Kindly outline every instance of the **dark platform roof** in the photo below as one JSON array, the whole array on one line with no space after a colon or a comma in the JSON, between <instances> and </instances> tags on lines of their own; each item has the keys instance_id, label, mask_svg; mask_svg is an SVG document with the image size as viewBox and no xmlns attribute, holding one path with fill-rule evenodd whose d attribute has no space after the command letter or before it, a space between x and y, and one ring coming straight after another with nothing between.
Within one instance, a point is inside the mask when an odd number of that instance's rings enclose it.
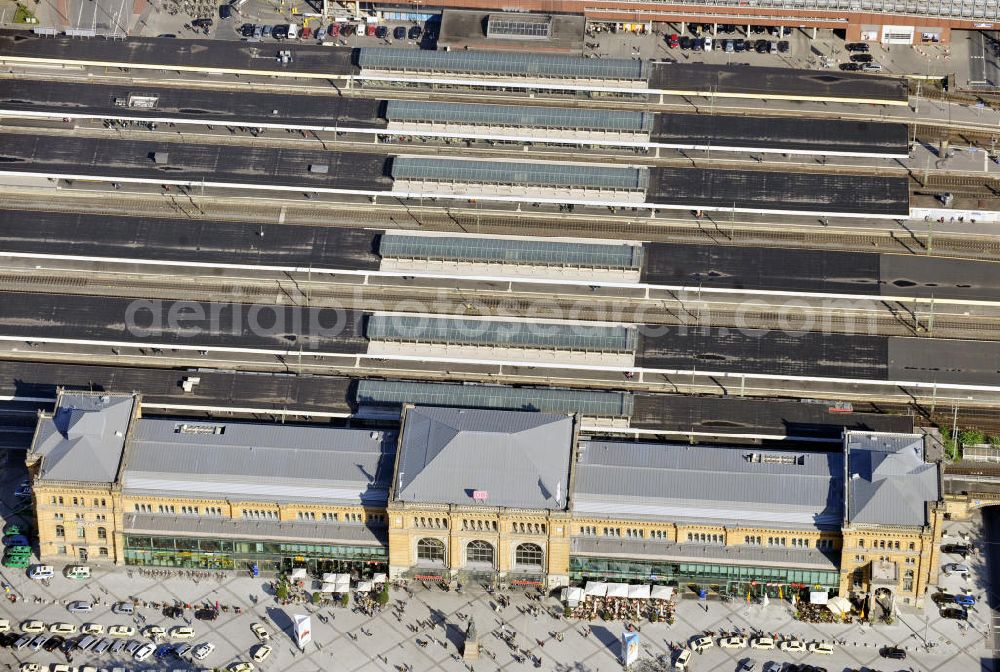
<instances>
[{"instance_id":1,"label":"dark platform roof","mask_svg":"<svg viewBox=\"0 0 1000 672\"><path fill-rule=\"evenodd\" d=\"M888 353L889 375L893 380L914 381L932 383L1000 386L1000 342L990 341L963 341L928 338L913 338L896 337L888 339Z\"/></svg>"},{"instance_id":2,"label":"dark platform roof","mask_svg":"<svg viewBox=\"0 0 1000 672\"><path fill-rule=\"evenodd\" d=\"M357 190L387 190L391 185L385 169L387 158L378 154L288 150L265 147L255 148L221 145L172 143L138 140L123 140L18 134L0 134L0 171L29 171L46 173L95 175L107 178L128 177L198 181L202 180L261 185ZM309 165L328 165L327 173L310 172ZM166 156L166 164L157 164L152 156L157 153Z\"/></svg>"},{"instance_id":3,"label":"dark platform roof","mask_svg":"<svg viewBox=\"0 0 1000 672\"><path fill-rule=\"evenodd\" d=\"M653 122L654 114L627 110L574 108L539 106L459 103L433 101L387 100L385 117L390 121L415 122L431 122L533 128L548 128L635 132L648 131Z\"/></svg>"},{"instance_id":4,"label":"dark platform roof","mask_svg":"<svg viewBox=\"0 0 1000 672\"><path fill-rule=\"evenodd\" d=\"M905 124L899 124L846 120L698 114L662 113L656 115L651 141L656 143L758 149L811 151L816 153L835 152L898 155L908 155L908 132Z\"/></svg>"},{"instance_id":5,"label":"dark platform roof","mask_svg":"<svg viewBox=\"0 0 1000 672\"><path fill-rule=\"evenodd\" d=\"M401 156L392 159L391 173L393 180L422 180L467 183L508 184L521 186L586 188L636 191L644 189L648 181L648 169L596 165L557 163L525 162Z\"/></svg>"},{"instance_id":6,"label":"dark platform roof","mask_svg":"<svg viewBox=\"0 0 1000 672\"><path fill-rule=\"evenodd\" d=\"M623 59L587 59L579 57L539 54L528 52L468 51L431 51L393 48L389 47L365 47L358 50L357 64L364 70L408 72L432 72L463 73L493 76L539 77L623 80L646 80L647 61Z\"/></svg>"},{"instance_id":7,"label":"dark platform roof","mask_svg":"<svg viewBox=\"0 0 1000 672\"><path fill-rule=\"evenodd\" d=\"M632 352L636 343L636 332L633 327L574 324L562 322L540 322L488 320L469 318L452 318L422 314L418 315L373 315L368 319L365 333L369 340L376 341L427 343L438 343L454 345L525 348L601 352Z\"/></svg>"},{"instance_id":8,"label":"dark platform roof","mask_svg":"<svg viewBox=\"0 0 1000 672\"><path fill-rule=\"evenodd\" d=\"M126 341L138 344L151 343L204 346L263 348L277 350L296 350L301 347L305 352L363 353L368 343L359 336L361 316L353 311L285 306L228 303L184 302L192 308L182 318L184 330L171 326L170 309L178 304L172 301L152 301L139 304L133 299L100 296L58 295L35 293L0 293L0 334L22 336L28 339L53 338ZM322 329L312 328L310 333L302 333L309 324L322 325ZM260 329L251 329L251 324L260 324ZM130 318L133 328L125 327Z\"/></svg>"},{"instance_id":9,"label":"dark platform roof","mask_svg":"<svg viewBox=\"0 0 1000 672\"><path fill-rule=\"evenodd\" d=\"M10 361L0 361L0 389L4 395L28 397L54 398L59 387L71 390L106 392L140 392L146 404L182 404L227 407L249 407L279 411L322 412L348 413L351 409L348 398L350 378L306 376L232 371L101 366L80 364ZM200 381L191 392L185 392L181 386L185 378L198 377Z\"/></svg>"},{"instance_id":10,"label":"dark platform roof","mask_svg":"<svg viewBox=\"0 0 1000 672\"><path fill-rule=\"evenodd\" d=\"M0 91L0 104L3 108L21 111L49 111L64 114L89 114L146 118L171 117L185 119L204 119L225 123L277 123L295 125L349 126L354 128L381 129L387 125L381 114L382 101L352 97L317 95L293 95L254 91L251 96L242 93L194 88L119 85L21 80L11 80ZM157 97L156 107L150 109L128 105L129 96Z\"/></svg>"},{"instance_id":11,"label":"dark platform roof","mask_svg":"<svg viewBox=\"0 0 1000 672\"><path fill-rule=\"evenodd\" d=\"M747 329L713 328L670 328L663 335L649 336L665 328L647 325L642 334L636 358L637 367L693 369L709 371L885 380L888 368L887 338L858 335L824 334L815 332L795 333Z\"/></svg>"},{"instance_id":12,"label":"dark platform roof","mask_svg":"<svg viewBox=\"0 0 1000 672\"><path fill-rule=\"evenodd\" d=\"M380 233L368 230L282 224L252 225L236 222L34 211L0 210L0 247L9 252L59 254L194 262L308 266L358 270L377 269L380 262L375 250ZM99 228L100 236L92 235Z\"/></svg>"},{"instance_id":13,"label":"dark platform roof","mask_svg":"<svg viewBox=\"0 0 1000 672\"><path fill-rule=\"evenodd\" d=\"M691 397L679 395L662 395L638 394L633 396L634 411L630 425L635 428L685 432L756 433L782 435L807 438L839 439L844 428L885 432L913 432L913 420L911 416L832 411L832 403L806 403L798 401L704 397Z\"/></svg>"},{"instance_id":14,"label":"dark platform roof","mask_svg":"<svg viewBox=\"0 0 1000 672\"><path fill-rule=\"evenodd\" d=\"M443 383L383 380L358 380L356 388L356 400L358 407L371 406L398 408L407 403L428 406L442 406L504 410L531 411L547 413L579 413L586 416L615 417L629 417L632 413L632 397L628 393L591 390L532 387L514 387L502 385Z\"/></svg>"},{"instance_id":15,"label":"dark platform roof","mask_svg":"<svg viewBox=\"0 0 1000 672\"><path fill-rule=\"evenodd\" d=\"M922 255L880 255L880 276L883 294L964 299L995 300L1000 294L1000 264L985 261L954 259Z\"/></svg>"},{"instance_id":16,"label":"dark platform roof","mask_svg":"<svg viewBox=\"0 0 1000 672\"><path fill-rule=\"evenodd\" d=\"M647 203L721 209L736 207L741 209L864 215L888 215L904 217L909 216L909 186L906 178L758 170L732 170L654 167L649 169L649 188L647 192Z\"/></svg>"},{"instance_id":17,"label":"dark platform roof","mask_svg":"<svg viewBox=\"0 0 1000 672\"><path fill-rule=\"evenodd\" d=\"M661 243L645 243L646 261L642 275L643 282L670 284L685 284L711 288L727 288L839 293L860 293L874 295L879 293L879 254L771 248L753 248L712 245L692 245Z\"/></svg>"},{"instance_id":18,"label":"dark platform roof","mask_svg":"<svg viewBox=\"0 0 1000 672\"><path fill-rule=\"evenodd\" d=\"M162 65L168 71L171 66L226 70L266 71L278 74L304 73L340 76L356 74L358 69L352 65L352 51L329 48L317 45L300 45L293 42L269 43L206 39L179 39L131 37L125 40L71 38L66 36L42 37L24 31L0 30L0 55L49 59L67 63L75 61L93 61L128 64L134 66L145 64ZM284 66L276 59L279 50L292 51L293 62Z\"/></svg>"},{"instance_id":19,"label":"dark platform roof","mask_svg":"<svg viewBox=\"0 0 1000 672\"><path fill-rule=\"evenodd\" d=\"M904 103L908 100L906 83L900 78L834 71L799 70L739 65L681 64L655 63L651 67L650 88L674 92L699 92L757 98L783 98L792 97L819 100L835 100Z\"/></svg>"},{"instance_id":20,"label":"dark platform roof","mask_svg":"<svg viewBox=\"0 0 1000 672\"><path fill-rule=\"evenodd\" d=\"M190 536L213 539L221 538L282 540L288 542L299 542L328 544L332 541L352 545L363 545L384 548L387 557L388 537L386 528L355 524L333 524L326 522L284 521L245 519L212 518L201 516L169 516L128 512L123 516L124 530L133 535L153 535Z\"/></svg>"},{"instance_id":21,"label":"dark platform roof","mask_svg":"<svg viewBox=\"0 0 1000 672\"><path fill-rule=\"evenodd\" d=\"M442 15L440 32L437 44L439 49L445 46L455 49L518 50L551 53L573 53L579 55L582 51L586 18L581 14L542 15L468 10L445 9Z\"/></svg>"},{"instance_id":22,"label":"dark platform roof","mask_svg":"<svg viewBox=\"0 0 1000 672\"><path fill-rule=\"evenodd\" d=\"M378 253L383 257L392 258L430 260L455 260L471 262L592 268L638 269L641 265L643 250L642 245L551 241L537 238L527 239L510 239L494 237L412 235L395 232L380 236Z\"/></svg>"}]
</instances>

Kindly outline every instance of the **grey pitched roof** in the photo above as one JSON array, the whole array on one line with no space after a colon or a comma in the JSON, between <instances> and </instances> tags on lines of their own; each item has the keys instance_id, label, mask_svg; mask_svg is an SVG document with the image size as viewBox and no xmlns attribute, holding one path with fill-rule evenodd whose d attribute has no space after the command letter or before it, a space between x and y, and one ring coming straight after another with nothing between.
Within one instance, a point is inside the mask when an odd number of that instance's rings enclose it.
<instances>
[{"instance_id":1,"label":"grey pitched roof","mask_svg":"<svg viewBox=\"0 0 1000 672\"><path fill-rule=\"evenodd\" d=\"M395 449L395 434L376 431L234 422L195 421L164 419L143 419L137 422L123 475L123 490L129 494L178 492L262 501L320 500L326 502L385 505Z\"/></svg>"},{"instance_id":2,"label":"grey pitched roof","mask_svg":"<svg viewBox=\"0 0 1000 672\"><path fill-rule=\"evenodd\" d=\"M73 481L95 483L114 483L121 461L130 420L136 400L132 394L122 395L62 392L59 396L53 414L42 416L39 422L29 458L41 457L38 479L45 481Z\"/></svg>"},{"instance_id":3,"label":"grey pitched roof","mask_svg":"<svg viewBox=\"0 0 1000 672\"><path fill-rule=\"evenodd\" d=\"M761 450L755 447L703 446L622 442L587 441L581 442L573 498L573 513L623 517L644 516L727 521L731 524L761 523L779 527L837 529L843 520L842 455L837 453Z\"/></svg>"},{"instance_id":4,"label":"grey pitched roof","mask_svg":"<svg viewBox=\"0 0 1000 672\"><path fill-rule=\"evenodd\" d=\"M427 407L415 407L407 410L401 443L396 498L401 501L450 504L474 504L473 491L488 492L487 505L519 508L560 509L565 507L574 422L570 416L527 412Z\"/></svg>"},{"instance_id":5,"label":"grey pitched roof","mask_svg":"<svg viewBox=\"0 0 1000 672\"><path fill-rule=\"evenodd\" d=\"M852 431L845 434L849 459L848 518L851 523L921 526L927 522L926 504L940 499L938 465L923 461L923 439L921 435L875 433Z\"/></svg>"}]
</instances>

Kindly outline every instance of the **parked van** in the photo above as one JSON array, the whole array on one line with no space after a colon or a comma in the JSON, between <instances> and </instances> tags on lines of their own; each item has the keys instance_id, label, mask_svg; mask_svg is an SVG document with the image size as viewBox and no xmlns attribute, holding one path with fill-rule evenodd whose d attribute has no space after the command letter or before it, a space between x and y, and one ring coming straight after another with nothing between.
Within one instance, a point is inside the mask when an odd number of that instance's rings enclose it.
<instances>
[{"instance_id":1,"label":"parked van","mask_svg":"<svg viewBox=\"0 0 1000 672\"><path fill-rule=\"evenodd\" d=\"M72 579L79 580L86 580L91 578L91 571L90 567L81 565L74 565L66 567L65 576Z\"/></svg>"},{"instance_id":2,"label":"parked van","mask_svg":"<svg viewBox=\"0 0 1000 672\"><path fill-rule=\"evenodd\" d=\"M287 25L287 39L293 40L294 39L298 39L299 35L299 26L293 23Z\"/></svg>"},{"instance_id":3,"label":"parked van","mask_svg":"<svg viewBox=\"0 0 1000 672\"><path fill-rule=\"evenodd\" d=\"M51 579L54 575L54 567L47 565L36 565L29 570L29 578L36 580L42 580Z\"/></svg>"}]
</instances>

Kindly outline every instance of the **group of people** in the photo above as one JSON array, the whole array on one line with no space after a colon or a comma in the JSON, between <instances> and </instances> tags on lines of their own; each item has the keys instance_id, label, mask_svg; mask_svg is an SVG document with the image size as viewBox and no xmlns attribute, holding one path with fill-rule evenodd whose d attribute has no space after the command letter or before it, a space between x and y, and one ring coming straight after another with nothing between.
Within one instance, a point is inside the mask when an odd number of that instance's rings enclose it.
<instances>
[{"instance_id":1,"label":"group of people","mask_svg":"<svg viewBox=\"0 0 1000 672\"><path fill-rule=\"evenodd\" d=\"M673 600L653 599L639 599L620 597L599 597L589 596L578 604L571 612L572 618L583 620L593 620L597 619L612 620L641 620L646 619L651 621L670 622L673 618L675 605Z\"/></svg>"}]
</instances>

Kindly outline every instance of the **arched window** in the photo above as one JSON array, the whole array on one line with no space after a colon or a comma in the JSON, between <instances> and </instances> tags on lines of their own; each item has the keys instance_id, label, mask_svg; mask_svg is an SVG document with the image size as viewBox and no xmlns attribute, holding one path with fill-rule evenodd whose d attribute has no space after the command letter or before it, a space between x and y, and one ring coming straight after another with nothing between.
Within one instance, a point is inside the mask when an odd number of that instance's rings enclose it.
<instances>
[{"instance_id":1,"label":"arched window","mask_svg":"<svg viewBox=\"0 0 1000 672\"><path fill-rule=\"evenodd\" d=\"M515 564L520 565L537 567L541 567L543 563L543 553L542 549L539 545L532 543L522 543L515 548Z\"/></svg>"},{"instance_id":2,"label":"arched window","mask_svg":"<svg viewBox=\"0 0 1000 672\"><path fill-rule=\"evenodd\" d=\"M423 538L418 541L417 546L417 555L418 561L443 564L445 559L445 546L443 542L437 539L429 538Z\"/></svg>"},{"instance_id":3,"label":"arched window","mask_svg":"<svg viewBox=\"0 0 1000 672\"><path fill-rule=\"evenodd\" d=\"M487 564L493 567L494 561L494 547L488 542L480 540L474 540L468 544L467 548L466 559L468 564Z\"/></svg>"}]
</instances>

